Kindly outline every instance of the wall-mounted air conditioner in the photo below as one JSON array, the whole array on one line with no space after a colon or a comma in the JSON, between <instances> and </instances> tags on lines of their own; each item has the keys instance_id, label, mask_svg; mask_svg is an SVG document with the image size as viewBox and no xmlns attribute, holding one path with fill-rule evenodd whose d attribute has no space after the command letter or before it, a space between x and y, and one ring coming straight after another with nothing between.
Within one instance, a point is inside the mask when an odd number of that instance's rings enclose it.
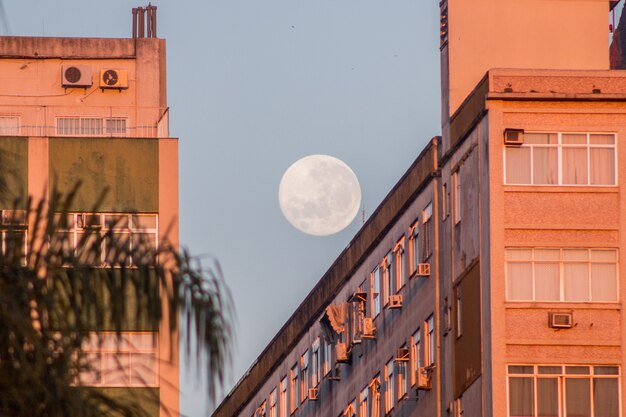
<instances>
[{"instance_id":1,"label":"wall-mounted air conditioner","mask_svg":"<svg viewBox=\"0 0 626 417\"><path fill-rule=\"evenodd\" d=\"M93 83L92 74L92 67L87 65L62 65L62 86L66 88L86 88L91 87Z\"/></svg>"},{"instance_id":2,"label":"wall-mounted air conditioner","mask_svg":"<svg viewBox=\"0 0 626 417\"><path fill-rule=\"evenodd\" d=\"M410 357L410 353L408 348L399 348L397 351L395 359L396 362L408 362Z\"/></svg>"},{"instance_id":3,"label":"wall-mounted air conditioner","mask_svg":"<svg viewBox=\"0 0 626 417\"><path fill-rule=\"evenodd\" d=\"M560 329L567 328L573 328L573 313L549 313L549 327L554 328Z\"/></svg>"},{"instance_id":4,"label":"wall-mounted air conditioner","mask_svg":"<svg viewBox=\"0 0 626 417\"><path fill-rule=\"evenodd\" d=\"M363 331L361 337L364 339L375 339L376 327L375 327L373 322L374 322L373 318L364 318L363 321Z\"/></svg>"},{"instance_id":5,"label":"wall-mounted air conditioner","mask_svg":"<svg viewBox=\"0 0 626 417\"><path fill-rule=\"evenodd\" d=\"M431 272L430 264L428 263L419 263L418 265L417 272L417 276L425 277L430 276Z\"/></svg>"},{"instance_id":6,"label":"wall-mounted air conditioner","mask_svg":"<svg viewBox=\"0 0 626 417\"><path fill-rule=\"evenodd\" d=\"M100 88L105 89L119 89L119 90L128 88L128 75L126 70L116 69L100 69Z\"/></svg>"},{"instance_id":7,"label":"wall-mounted air conditioner","mask_svg":"<svg viewBox=\"0 0 626 417\"><path fill-rule=\"evenodd\" d=\"M317 388L309 388L308 393L308 399L311 400L318 400L319 394L319 389Z\"/></svg>"},{"instance_id":8,"label":"wall-mounted air conditioner","mask_svg":"<svg viewBox=\"0 0 626 417\"><path fill-rule=\"evenodd\" d=\"M431 384L430 371L429 369L424 367L420 367L416 372L417 373L416 377L417 381L417 389L420 390L430 390L431 388Z\"/></svg>"},{"instance_id":9,"label":"wall-mounted air conditioner","mask_svg":"<svg viewBox=\"0 0 626 417\"><path fill-rule=\"evenodd\" d=\"M336 351L335 349L336 357L336 362L339 363L347 363L348 361L348 355L346 343L340 342L339 341L336 345Z\"/></svg>"},{"instance_id":10,"label":"wall-mounted air conditioner","mask_svg":"<svg viewBox=\"0 0 626 417\"><path fill-rule=\"evenodd\" d=\"M510 146L521 146L524 142L524 129L504 129L504 141L505 145Z\"/></svg>"},{"instance_id":11,"label":"wall-mounted air conditioner","mask_svg":"<svg viewBox=\"0 0 626 417\"><path fill-rule=\"evenodd\" d=\"M401 308L403 299L402 295L397 294L395 295L390 295L389 298L389 308Z\"/></svg>"}]
</instances>

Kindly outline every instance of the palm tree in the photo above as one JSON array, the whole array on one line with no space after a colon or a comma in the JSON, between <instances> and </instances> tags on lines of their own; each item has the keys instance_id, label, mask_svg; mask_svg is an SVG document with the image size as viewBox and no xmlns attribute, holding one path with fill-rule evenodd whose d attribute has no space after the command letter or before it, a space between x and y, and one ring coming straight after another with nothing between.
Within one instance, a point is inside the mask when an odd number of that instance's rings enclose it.
<instances>
[{"instance_id":1,"label":"palm tree","mask_svg":"<svg viewBox=\"0 0 626 417\"><path fill-rule=\"evenodd\" d=\"M178 251L166 241L160 241L158 248L146 239L132 242L112 232L116 225L87 229L75 246L69 244L67 234L62 232L68 225L67 210L76 192L76 187L67 197L53 192L50 200L29 206L30 234L26 243L19 225L9 226L4 231L4 245L0 254L0 416L40 416L61 417L132 416L145 415L145 411L137 403L119 400L88 384L90 375L99 371L84 346L105 343L93 330L107 329L116 334L119 348L125 329L138 323L157 330L164 320L169 324L170 335L178 329L183 329L183 352L208 365L204 370L209 379L207 396L213 400L224 379L225 364L229 363L229 347L233 312L218 264L207 270L185 251ZM197 341L197 347L192 346L192 339Z\"/></svg>"}]
</instances>

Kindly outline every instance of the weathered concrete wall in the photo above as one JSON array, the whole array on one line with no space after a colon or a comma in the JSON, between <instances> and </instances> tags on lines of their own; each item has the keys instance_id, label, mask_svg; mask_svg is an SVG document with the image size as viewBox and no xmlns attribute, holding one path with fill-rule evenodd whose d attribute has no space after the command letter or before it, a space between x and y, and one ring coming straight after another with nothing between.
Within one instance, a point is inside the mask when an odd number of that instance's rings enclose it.
<instances>
[{"instance_id":1,"label":"weathered concrete wall","mask_svg":"<svg viewBox=\"0 0 626 417\"><path fill-rule=\"evenodd\" d=\"M82 184L69 211L90 211L106 190L105 196L97 210L105 212L158 212L158 141L149 139L73 138L51 138L49 146L50 157L49 176L52 185L56 184L59 192L68 193L79 180Z\"/></svg>"}]
</instances>

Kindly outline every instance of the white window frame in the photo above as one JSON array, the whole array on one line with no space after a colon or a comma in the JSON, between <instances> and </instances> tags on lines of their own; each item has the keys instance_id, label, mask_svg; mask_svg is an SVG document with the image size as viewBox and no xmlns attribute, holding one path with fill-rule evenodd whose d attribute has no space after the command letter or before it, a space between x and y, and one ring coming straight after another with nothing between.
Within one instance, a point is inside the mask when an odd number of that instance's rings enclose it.
<instances>
[{"instance_id":1,"label":"white window frame","mask_svg":"<svg viewBox=\"0 0 626 417\"><path fill-rule=\"evenodd\" d=\"M594 417L594 386L593 381L596 379L617 379L618 387L618 408L620 417L622 408L621 367L616 364L512 364L507 364L506 370L507 376L506 387L507 401L507 416L511 416L510 403L510 378L532 378L533 382L533 415L537 415L538 411L537 379L542 378L553 378L558 379L558 408L560 417L565 415L565 379L590 379L590 400L591 416ZM589 367L589 374L567 374L566 367ZM613 367L617 368L617 374L595 374L595 367ZM561 373L539 373L539 368L544 366L549 367L561 367ZM533 367L533 373L519 373L511 372L511 368L516 366L523 367Z\"/></svg>"},{"instance_id":2,"label":"white window frame","mask_svg":"<svg viewBox=\"0 0 626 417\"><path fill-rule=\"evenodd\" d=\"M426 366L431 366L435 364L435 329L434 314L431 314L424 322L424 340L425 356Z\"/></svg>"},{"instance_id":3,"label":"white window frame","mask_svg":"<svg viewBox=\"0 0 626 417\"><path fill-rule=\"evenodd\" d=\"M411 363L412 361L411 370L411 385L413 386L417 384L417 373L423 365L422 349L421 338L421 330L422 329L418 328L411 337Z\"/></svg>"},{"instance_id":4,"label":"white window frame","mask_svg":"<svg viewBox=\"0 0 626 417\"><path fill-rule=\"evenodd\" d=\"M18 115L4 114L0 114L0 136L21 136L21 117ZM4 121L16 121L15 126L5 126ZM8 131L13 129L15 131ZM7 131L4 130L7 129Z\"/></svg>"},{"instance_id":5,"label":"white window frame","mask_svg":"<svg viewBox=\"0 0 626 417\"><path fill-rule=\"evenodd\" d=\"M507 247L505 250L505 295L507 302L536 302L559 303L614 303L619 301L620 286L619 271L619 250L616 248L569 248L532 247ZM591 251L595 250L600 251L615 251L616 287L616 300L608 300L595 301L593 298L591 282L591 266L595 263L602 263L600 264L613 263L610 261L599 261L591 260ZM566 263L583 263L583 261L565 261L563 255L564 251L569 250L587 250L589 254L587 262L588 268L588 275L587 275L589 299L581 301L565 299L565 277L564 268ZM559 300L536 300L536 288L535 265L542 262L559 263ZM532 299L515 299L509 298L509 288L508 265L510 262L517 263L526 263L530 262L532 266L532 291L533 295ZM540 249L559 250L560 256L558 261L543 261L535 259L535 251ZM531 260L510 260L508 257L508 250L521 250L519 249L531 250Z\"/></svg>"},{"instance_id":6,"label":"white window frame","mask_svg":"<svg viewBox=\"0 0 626 417\"><path fill-rule=\"evenodd\" d=\"M157 332L123 332L120 340L115 332L100 332L91 334L89 339L85 343L82 349L86 359L93 362L89 362L93 372L84 372L82 378L86 385L101 387L159 387L159 341ZM145 381L134 383L131 376L135 363L132 359L138 355L150 355L154 357L154 365L148 371L153 372L154 382L146 383ZM123 355L128 357L128 368L118 363L117 368L113 373L117 381L110 381L104 372L107 368L106 362L114 357L120 357ZM128 377L126 381L121 381L119 367L123 367L125 373ZM151 339L151 344L147 346L136 342L143 339ZM145 369L137 369L137 371L146 371Z\"/></svg>"},{"instance_id":7,"label":"white window frame","mask_svg":"<svg viewBox=\"0 0 626 417\"><path fill-rule=\"evenodd\" d=\"M419 221L417 220L409 227L409 236L408 240L409 248L409 253L410 275L412 276L417 273L419 264L421 260L419 250L420 250L419 235Z\"/></svg>"},{"instance_id":8,"label":"white window frame","mask_svg":"<svg viewBox=\"0 0 626 417\"><path fill-rule=\"evenodd\" d=\"M280 380L279 390L280 388L279 397L279 406L278 404L279 412L279 417L287 417L288 413L288 376L286 375Z\"/></svg>"},{"instance_id":9,"label":"white window frame","mask_svg":"<svg viewBox=\"0 0 626 417\"><path fill-rule=\"evenodd\" d=\"M55 135L61 137L97 137L106 136L104 137L118 136L123 137L128 135L128 117L96 116L85 115L83 116L57 116L55 120ZM93 132L91 127L84 125L89 121L100 121L99 131ZM61 127L62 121L70 121L76 124L75 126L67 126ZM123 125L123 130L116 127L112 128L108 125L111 123Z\"/></svg>"},{"instance_id":10,"label":"white window frame","mask_svg":"<svg viewBox=\"0 0 626 417\"><path fill-rule=\"evenodd\" d=\"M300 403L302 403L308 399L309 381L309 350L307 350L300 356Z\"/></svg>"},{"instance_id":11,"label":"white window frame","mask_svg":"<svg viewBox=\"0 0 626 417\"><path fill-rule=\"evenodd\" d=\"M277 415L277 411L278 393L276 388L274 388L271 392L269 396L269 417L278 417Z\"/></svg>"},{"instance_id":12,"label":"white window frame","mask_svg":"<svg viewBox=\"0 0 626 417\"><path fill-rule=\"evenodd\" d=\"M519 186L548 187L552 186L579 187L614 187L618 186L618 140L616 132L559 132L537 131L529 131L525 134L557 134L557 144L522 144L521 148L530 148L530 183L526 184L514 183L508 183L506 177L507 171L506 160L506 150L512 148L518 148L521 146L504 146L503 153L503 184L510 186ZM587 184L563 184L563 161L562 153L563 147L570 148L585 148L587 151ZM615 184L590 184L591 179L590 148L614 148L614 172ZM534 184L533 167L534 158L533 153L535 147L548 148L557 148L557 184ZM571 135L586 135L587 140L586 145L562 144L562 135ZM613 135L615 140L613 145L590 144L590 135Z\"/></svg>"},{"instance_id":13,"label":"white window frame","mask_svg":"<svg viewBox=\"0 0 626 417\"><path fill-rule=\"evenodd\" d=\"M386 363L385 368L385 414L389 413L393 410L395 403L395 380L394 359L392 358Z\"/></svg>"},{"instance_id":14,"label":"white window frame","mask_svg":"<svg viewBox=\"0 0 626 417\"><path fill-rule=\"evenodd\" d=\"M461 210L462 206L462 190L461 183L460 166L452 175L454 191L453 196L453 205L454 225L460 223L462 216Z\"/></svg>"}]
</instances>

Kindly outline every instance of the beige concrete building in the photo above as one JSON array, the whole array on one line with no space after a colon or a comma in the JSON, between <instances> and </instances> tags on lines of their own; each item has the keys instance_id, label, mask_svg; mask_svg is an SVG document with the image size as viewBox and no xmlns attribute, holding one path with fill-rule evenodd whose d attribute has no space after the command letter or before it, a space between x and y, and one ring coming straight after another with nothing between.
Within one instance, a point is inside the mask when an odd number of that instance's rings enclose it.
<instances>
[{"instance_id":1,"label":"beige concrete building","mask_svg":"<svg viewBox=\"0 0 626 417\"><path fill-rule=\"evenodd\" d=\"M618 2L603 0L441 0L442 137L433 138L367 222L215 412L214 417L406 416L615 417L626 415L621 369L626 365L624 351L626 331L622 305L626 291L621 279L626 273L619 257L626 249L626 171L626 151L622 143L626 137L626 73L609 68L608 15Z\"/></svg>"},{"instance_id":2,"label":"beige concrete building","mask_svg":"<svg viewBox=\"0 0 626 417\"><path fill-rule=\"evenodd\" d=\"M167 230L170 242L178 245L178 140L169 136L166 84L165 40L156 38L153 30L148 30L149 37L143 37L145 19L135 30L136 39L0 37L0 153L9 191L0 197L0 209L8 216L13 209L25 210L28 196L47 199L54 188L67 193L81 180L82 186L69 209L71 214L67 232L70 245L76 245L84 228L94 224L104 225L114 221L120 235L130 236L129 241L147 241L157 244ZM103 330L104 344L99 348L93 347L94 366L101 371L93 375L89 383L118 396L139 398L152 416L179 415L179 376L177 343L171 345L169 323L162 323L163 331L139 325L128 327L118 353L114 342L107 341L115 335ZM117 361L123 365L123 372L108 372ZM22 235L27 236L32 226L26 218ZM105 188L109 190L99 206L94 207ZM3 246L8 238L6 230L0 229ZM152 28L149 19L146 27Z\"/></svg>"}]
</instances>

